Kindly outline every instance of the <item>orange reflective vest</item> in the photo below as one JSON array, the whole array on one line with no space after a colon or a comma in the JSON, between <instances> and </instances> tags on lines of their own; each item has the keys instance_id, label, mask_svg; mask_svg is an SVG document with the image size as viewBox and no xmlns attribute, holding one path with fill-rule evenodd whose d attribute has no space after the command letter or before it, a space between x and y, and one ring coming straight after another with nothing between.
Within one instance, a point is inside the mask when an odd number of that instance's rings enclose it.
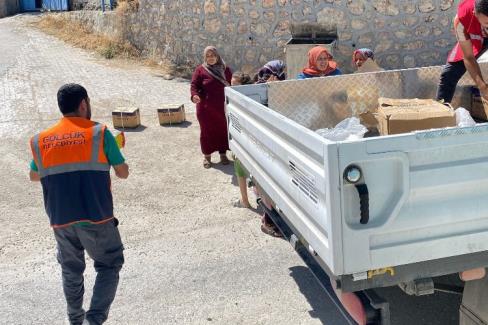
<instances>
[{"instance_id":1,"label":"orange reflective vest","mask_svg":"<svg viewBox=\"0 0 488 325\"><path fill-rule=\"evenodd\" d=\"M110 167L103 149L105 126L83 118L75 117L64 117L58 124L34 136L31 140L31 147L33 155L42 183L45 207L52 226L56 228L70 225L79 222L102 223L113 219L113 201L110 189Z\"/></svg>"}]
</instances>

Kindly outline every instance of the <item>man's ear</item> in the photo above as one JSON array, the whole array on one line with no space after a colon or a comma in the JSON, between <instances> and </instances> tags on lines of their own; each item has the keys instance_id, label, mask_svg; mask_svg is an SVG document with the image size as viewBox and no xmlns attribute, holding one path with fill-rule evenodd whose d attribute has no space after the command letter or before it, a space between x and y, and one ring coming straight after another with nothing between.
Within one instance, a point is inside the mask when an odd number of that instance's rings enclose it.
<instances>
[{"instance_id":1,"label":"man's ear","mask_svg":"<svg viewBox=\"0 0 488 325\"><path fill-rule=\"evenodd\" d=\"M78 115L82 117L84 117L85 116L88 109L87 99L83 99L80 103L79 107L78 108Z\"/></svg>"}]
</instances>

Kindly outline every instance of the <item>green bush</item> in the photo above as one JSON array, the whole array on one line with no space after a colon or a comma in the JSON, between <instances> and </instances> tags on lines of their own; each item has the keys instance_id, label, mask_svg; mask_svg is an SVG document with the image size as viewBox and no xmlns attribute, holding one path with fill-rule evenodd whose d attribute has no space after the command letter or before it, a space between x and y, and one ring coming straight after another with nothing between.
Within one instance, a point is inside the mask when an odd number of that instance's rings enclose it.
<instances>
[{"instance_id":1,"label":"green bush","mask_svg":"<svg viewBox=\"0 0 488 325\"><path fill-rule=\"evenodd\" d=\"M111 43L106 46L101 48L100 51L100 53L104 58L109 59L113 59L117 54L117 47L115 44Z\"/></svg>"}]
</instances>

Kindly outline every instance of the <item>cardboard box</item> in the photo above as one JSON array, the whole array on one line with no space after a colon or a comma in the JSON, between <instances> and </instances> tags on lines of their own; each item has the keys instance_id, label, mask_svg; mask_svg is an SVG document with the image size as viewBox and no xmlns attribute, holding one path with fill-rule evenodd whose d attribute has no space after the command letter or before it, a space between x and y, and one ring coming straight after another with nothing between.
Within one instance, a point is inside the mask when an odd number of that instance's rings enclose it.
<instances>
[{"instance_id":1,"label":"cardboard box","mask_svg":"<svg viewBox=\"0 0 488 325\"><path fill-rule=\"evenodd\" d=\"M128 107L121 107L112 112L113 124L115 128L136 128L141 125L140 112L138 108Z\"/></svg>"},{"instance_id":2,"label":"cardboard box","mask_svg":"<svg viewBox=\"0 0 488 325\"><path fill-rule=\"evenodd\" d=\"M157 109L159 121L160 125L175 124L183 123L186 119L185 109L183 104L170 104L158 109Z\"/></svg>"},{"instance_id":3,"label":"cardboard box","mask_svg":"<svg viewBox=\"0 0 488 325\"><path fill-rule=\"evenodd\" d=\"M473 118L481 120L486 121L488 120L488 102L482 97L480 95L479 89L475 87L472 87L471 90L472 96L470 113Z\"/></svg>"},{"instance_id":4,"label":"cardboard box","mask_svg":"<svg viewBox=\"0 0 488 325\"><path fill-rule=\"evenodd\" d=\"M363 65L362 66L358 68L358 70L354 73L362 73L373 72L384 71L376 62L369 58L363 63Z\"/></svg>"},{"instance_id":5,"label":"cardboard box","mask_svg":"<svg viewBox=\"0 0 488 325\"><path fill-rule=\"evenodd\" d=\"M456 126L455 112L452 108L430 99L399 99L379 98L379 105L377 117L380 135L387 135L405 133L421 130L450 127Z\"/></svg>"}]
</instances>

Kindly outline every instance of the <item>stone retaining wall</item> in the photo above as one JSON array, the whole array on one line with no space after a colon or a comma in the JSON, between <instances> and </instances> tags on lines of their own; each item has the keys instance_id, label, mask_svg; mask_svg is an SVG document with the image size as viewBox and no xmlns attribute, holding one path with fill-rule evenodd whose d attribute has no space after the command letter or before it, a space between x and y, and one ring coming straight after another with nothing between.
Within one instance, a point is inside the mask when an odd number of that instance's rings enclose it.
<instances>
[{"instance_id":1,"label":"stone retaining wall","mask_svg":"<svg viewBox=\"0 0 488 325\"><path fill-rule=\"evenodd\" d=\"M70 0L71 9L74 10L99 10L101 7L101 0ZM108 9L110 1L109 0L105 0L105 7ZM116 4L116 0L113 0L113 3Z\"/></svg>"},{"instance_id":2,"label":"stone retaining wall","mask_svg":"<svg viewBox=\"0 0 488 325\"><path fill-rule=\"evenodd\" d=\"M121 34L149 56L169 58L179 64L197 65L201 62L202 52L205 46L214 45L219 48L224 58L233 69L253 70L271 59L284 58L284 46L291 36L289 29L292 23L303 22L336 23L338 31L338 39L334 54L342 69L347 72L352 70L351 59L352 52L357 48L368 47L375 51L378 64L387 69L435 65L444 63L447 53L456 40L451 32L456 6L453 0L414 0L410 1L392 0L207 0L139 0L139 11L124 16L123 28L117 28Z\"/></svg>"}]
</instances>

